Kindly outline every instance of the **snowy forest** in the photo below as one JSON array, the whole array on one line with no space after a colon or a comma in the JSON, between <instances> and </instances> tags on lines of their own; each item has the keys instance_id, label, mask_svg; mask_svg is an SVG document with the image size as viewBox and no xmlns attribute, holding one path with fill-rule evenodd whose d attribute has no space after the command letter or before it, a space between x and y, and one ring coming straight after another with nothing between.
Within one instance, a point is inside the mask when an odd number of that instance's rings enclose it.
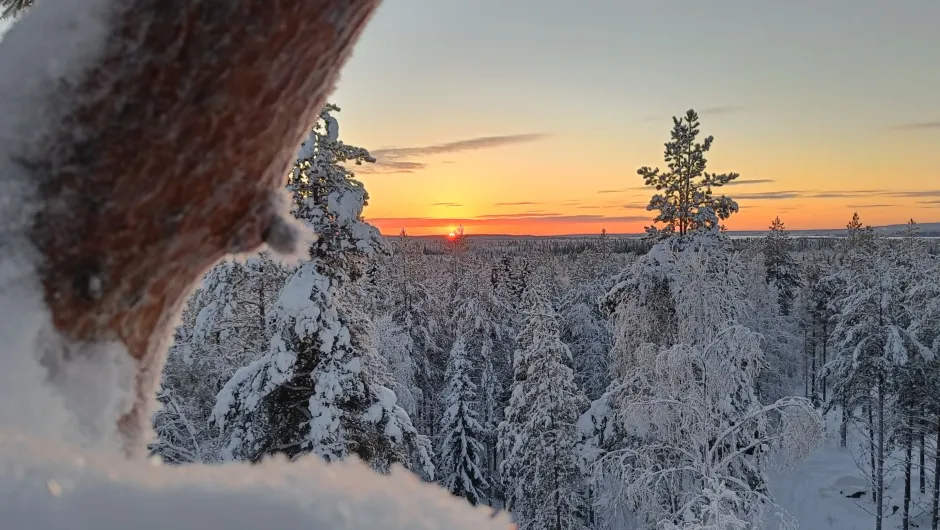
<instances>
[{"instance_id":1,"label":"snowy forest","mask_svg":"<svg viewBox=\"0 0 940 530\"><path fill-rule=\"evenodd\" d=\"M720 192L739 175L708 173L706 157L714 138L703 136L694 110L674 119L664 155L665 168L642 167L637 176L649 189L654 222L643 237L612 236L510 239L477 238L459 229L447 237L382 236L362 215L369 194L355 177L356 167L374 162L367 149L343 143L339 134L340 108L329 104L300 150L287 182L294 217L318 234L307 255L289 259L266 253L225 260L207 273L187 303L170 350L159 393L152 454L170 465L244 461L315 454L330 462L357 457L381 474L399 466L473 504L509 512L520 530L797 528L799 516L779 502L789 484L775 479L824 449L852 463L832 505L833 528L849 528L837 506L851 506L868 528L938 528L940 516L940 308L940 247L910 220L903 236L886 236L853 215L840 238L791 237L781 218L769 219L766 237L731 237L722 224L740 209L734 198Z\"/></svg>"}]
</instances>

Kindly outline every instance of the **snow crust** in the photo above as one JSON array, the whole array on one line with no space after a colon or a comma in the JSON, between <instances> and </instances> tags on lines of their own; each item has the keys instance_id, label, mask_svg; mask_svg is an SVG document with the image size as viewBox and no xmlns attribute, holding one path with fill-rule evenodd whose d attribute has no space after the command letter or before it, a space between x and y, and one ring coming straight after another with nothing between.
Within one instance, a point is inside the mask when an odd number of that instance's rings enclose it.
<instances>
[{"instance_id":1,"label":"snow crust","mask_svg":"<svg viewBox=\"0 0 940 530\"><path fill-rule=\"evenodd\" d=\"M294 461L272 460L254 466L246 464L167 466L155 463L124 461L109 453L77 450L65 444L0 430L0 520L5 528L21 530L59 529L80 530L163 530L187 528L242 530L302 528L321 530L410 530L427 529L480 530L509 528L509 522L504 515L493 517L490 508L475 508L435 486L422 483L415 475L396 467L390 476L380 476L357 460L328 464L313 456Z\"/></svg>"}]
</instances>

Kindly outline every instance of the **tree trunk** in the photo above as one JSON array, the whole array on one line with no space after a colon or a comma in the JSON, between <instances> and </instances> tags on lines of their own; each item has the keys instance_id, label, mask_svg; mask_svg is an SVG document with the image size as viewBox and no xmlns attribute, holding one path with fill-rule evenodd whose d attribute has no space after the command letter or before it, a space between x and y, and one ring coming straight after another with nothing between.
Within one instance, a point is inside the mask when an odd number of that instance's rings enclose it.
<instances>
[{"instance_id":1,"label":"tree trunk","mask_svg":"<svg viewBox=\"0 0 940 530\"><path fill-rule=\"evenodd\" d=\"M817 384L817 366L816 362L817 360L816 355L817 345L816 324L814 320L812 335L812 349L810 383L810 398L814 406L818 406L817 389L816 382Z\"/></svg>"},{"instance_id":2,"label":"tree trunk","mask_svg":"<svg viewBox=\"0 0 940 530\"><path fill-rule=\"evenodd\" d=\"M906 428L905 439L904 476L904 492L902 522L902 530L910 530L910 515L912 467L913 440L914 434L909 422Z\"/></svg>"},{"instance_id":3,"label":"tree trunk","mask_svg":"<svg viewBox=\"0 0 940 530\"><path fill-rule=\"evenodd\" d=\"M876 487L877 491L876 510L876 530L882 530L884 503L884 454L885 448L884 397L884 378L882 374L878 375L878 383L877 416L878 422L877 445L877 466Z\"/></svg>"},{"instance_id":4,"label":"tree trunk","mask_svg":"<svg viewBox=\"0 0 940 530\"><path fill-rule=\"evenodd\" d=\"M840 447L845 448L847 447L847 431L849 415L848 402L845 390L842 390L841 395L841 414L840 437Z\"/></svg>"},{"instance_id":5,"label":"tree trunk","mask_svg":"<svg viewBox=\"0 0 940 530\"><path fill-rule=\"evenodd\" d=\"M918 423L919 427L918 431L919 441L919 491L923 495L926 491L925 441L927 426L926 413L921 406L921 412Z\"/></svg>"},{"instance_id":6,"label":"tree trunk","mask_svg":"<svg viewBox=\"0 0 940 530\"><path fill-rule=\"evenodd\" d=\"M54 327L70 342L94 345L119 340L137 363L133 403L118 423L128 455L145 455L151 411L169 337L184 298L204 272L226 254L253 251L266 242L278 250L291 250L298 240L281 196L291 161L335 83L336 76L378 0L284 0L272 3L253 0L127 0L111 3L107 41L85 70L50 90L42 104L53 110L36 128L45 134L30 134L6 146L17 158L17 170L5 178L30 185L39 200L21 201L23 227L6 226L5 245L22 236L37 249L38 274ZM30 12L6 34L0 53L9 64L13 56L28 53L30 62L54 64L67 50L53 46L37 47L24 42L48 18ZM46 360L54 377L67 361L65 352L53 352ZM2 98L14 97L36 78L5 85ZM31 9L52 11L60 7L54 2L39 2Z\"/></svg>"},{"instance_id":7,"label":"tree trunk","mask_svg":"<svg viewBox=\"0 0 940 530\"><path fill-rule=\"evenodd\" d=\"M868 420L869 445L870 461L870 471L872 483L872 502L878 502L877 477L877 465L876 454L877 452L875 438L874 420L872 406L869 404L864 405Z\"/></svg>"},{"instance_id":8,"label":"tree trunk","mask_svg":"<svg viewBox=\"0 0 940 530\"><path fill-rule=\"evenodd\" d=\"M810 399L809 366L809 356L808 333L804 328L804 394L807 399Z\"/></svg>"},{"instance_id":9,"label":"tree trunk","mask_svg":"<svg viewBox=\"0 0 940 530\"><path fill-rule=\"evenodd\" d=\"M827 361L828 326L828 322L824 319L823 320L822 354L821 365L825 368ZM827 398L827 378L824 371L824 374L821 380L822 392L822 399L825 404Z\"/></svg>"},{"instance_id":10,"label":"tree trunk","mask_svg":"<svg viewBox=\"0 0 940 530\"><path fill-rule=\"evenodd\" d=\"M938 530L938 524L940 524L940 412L935 417L937 423L936 434L935 459L934 466L934 478L932 496L932 515L931 530Z\"/></svg>"}]
</instances>

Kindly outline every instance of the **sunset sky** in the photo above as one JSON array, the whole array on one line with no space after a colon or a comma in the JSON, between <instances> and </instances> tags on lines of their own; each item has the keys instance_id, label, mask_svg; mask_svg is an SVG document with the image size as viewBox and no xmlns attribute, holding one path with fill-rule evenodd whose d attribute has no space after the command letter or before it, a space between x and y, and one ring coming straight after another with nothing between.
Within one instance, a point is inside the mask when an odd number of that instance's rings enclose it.
<instances>
[{"instance_id":1,"label":"sunset sky","mask_svg":"<svg viewBox=\"0 0 940 530\"><path fill-rule=\"evenodd\" d=\"M763 229L778 213L791 229L842 227L856 209L869 224L940 221L940 30L940 3L936 0L793 0L789 2L742 0L688 1L584 0L384 0L348 63L332 100L344 110L339 115L343 140L370 149L379 163L358 174L372 196L365 216L386 233L443 234L459 223L470 233L549 234L641 231L652 215L644 209L650 195L635 172L640 165L663 166L662 151L674 116L694 107L701 114L703 134L716 136L708 165L712 171L741 173L740 184L725 189L743 208L728 222L729 229Z\"/></svg>"}]
</instances>

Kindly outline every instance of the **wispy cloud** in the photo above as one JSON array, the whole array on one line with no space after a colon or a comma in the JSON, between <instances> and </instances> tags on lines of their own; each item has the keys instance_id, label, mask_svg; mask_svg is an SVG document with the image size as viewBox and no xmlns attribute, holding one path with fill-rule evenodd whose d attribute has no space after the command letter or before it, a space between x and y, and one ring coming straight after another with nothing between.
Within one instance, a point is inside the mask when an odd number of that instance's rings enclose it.
<instances>
[{"instance_id":1,"label":"wispy cloud","mask_svg":"<svg viewBox=\"0 0 940 530\"><path fill-rule=\"evenodd\" d=\"M805 192L807 197L814 198L853 198L877 196L892 193L891 190L841 190L839 191L809 191Z\"/></svg>"},{"instance_id":2,"label":"wispy cloud","mask_svg":"<svg viewBox=\"0 0 940 530\"><path fill-rule=\"evenodd\" d=\"M534 142L543 139L546 135L542 133L526 133L523 134L478 137L474 138L425 146L396 148L375 149L369 152L376 159L376 163L356 168L359 173L407 173L426 168L426 163L416 159L436 155L496 148L509 145Z\"/></svg>"},{"instance_id":3,"label":"wispy cloud","mask_svg":"<svg viewBox=\"0 0 940 530\"><path fill-rule=\"evenodd\" d=\"M508 206L512 206L535 205L544 204L540 202L526 201L519 201L517 202L500 202L494 203L494 206L501 206L499 207Z\"/></svg>"},{"instance_id":4,"label":"wispy cloud","mask_svg":"<svg viewBox=\"0 0 940 530\"><path fill-rule=\"evenodd\" d=\"M931 190L909 191L889 192L885 194L886 196L899 197L940 197L940 189L936 190Z\"/></svg>"},{"instance_id":5,"label":"wispy cloud","mask_svg":"<svg viewBox=\"0 0 940 530\"><path fill-rule=\"evenodd\" d=\"M447 202L438 202L436 203L431 203L430 206L449 207L459 207L463 205L459 203Z\"/></svg>"},{"instance_id":6,"label":"wispy cloud","mask_svg":"<svg viewBox=\"0 0 940 530\"><path fill-rule=\"evenodd\" d=\"M773 179L739 179L728 182L726 185L729 186L749 185L770 183L777 182Z\"/></svg>"},{"instance_id":7,"label":"wispy cloud","mask_svg":"<svg viewBox=\"0 0 940 530\"><path fill-rule=\"evenodd\" d=\"M917 122L903 123L892 126L891 129L896 130L919 130L940 129L940 120L934 120L936 121Z\"/></svg>"},{"instance_id":8,"label":"wispy cloud","mask_svg":"<svg viewBox=\"0 0 940 530\"><path fill-rule=\"evenodd\" d=\"M630 188L626 188L624 189L610 189L598 190L597 193L600 194L604 194L621 193L626 191Z\"/></svg>"},{"instance_id":9,"label":"wispy cloud","mask_svg":"<svg viewBox=\"0 0 940 530\"><path fill-rule=\"evenodd\" d=\"M789 199L805 197L805 192L797 191L769 191L767 192L741 193L732 195L732 198L736 199L755 200L774 200Z\"/></svg>"},{"instance_id":10,"label":"wispy cloud","mask_svg":"<svg viewBox=\"0 0 940 530\"><path fill-rule=\"evenodd\" d=\"M748 200L776 200L800 198L805 199L857 199L894 198L940 197L940 190L903 190L869 189L867 190L846 190L832 191L810 190L790 190L743 193L731 193L732 198Z\"/></svg>"},{"instance_id":11,"label":"wispy cloud","mask_svg":"<svg viewBox=\"0 0 940 530\"><path fill-rule=\"evenodd\" d=\"M874 208L891 207L898 206L895 204L849 204L845 207L854 208L860 208L858 209L867 208Z\"/></svg>"},{"instance_id":12,"label":"wispy cloud","mask_svg":"<svg viewBox=\"0 0 940 530\"><path fill-rule=\"evenodd\" d=\"M700 116L716 116L736 114L741 113L747 110L747 107L740 105L717 105L719 106L702 107L704 108L695 109ZM648 116L643 118L642 121L646 122L671 120L672 116L657 115L659 116ZM680 115L675 115L675 117L684 116L686 111L684 109Z\"/></svg>"},{"instance_id":13,"label":"wispy cloud","mask_svg":"<svg viewBox=\"0 0 940 530\"><path fill-rule=\"evenodd\" d=\"M724 115L740 113L748 109L744 106L740 105L724 105L720 106L705 107L697 111L700 115Z\"/></svg>"},{"instance_id":14,"label":"wispy cloud","mask_svg":"<svg viewBox=\"0 0 940 530\"><path fill-rule=\"evenodd\" d=\"M551 212L545 212L540 210L538 211L530 211L507 214L484 214L473 217L476 219L517 219L538 218L542 217L547 218L563 217L563 214Z\"/></svg>"}]
</instances>

